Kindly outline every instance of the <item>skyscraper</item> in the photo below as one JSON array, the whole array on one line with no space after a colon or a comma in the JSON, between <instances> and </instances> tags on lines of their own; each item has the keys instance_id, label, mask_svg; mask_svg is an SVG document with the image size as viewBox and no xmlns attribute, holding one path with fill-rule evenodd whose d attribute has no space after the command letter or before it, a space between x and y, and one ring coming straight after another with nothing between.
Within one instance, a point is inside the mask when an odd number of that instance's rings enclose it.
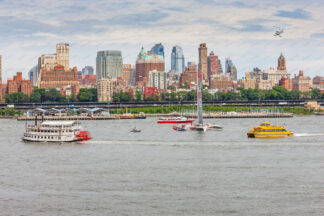
<instances>
[{"instance_id":1,"label":"skyscraper","mask_svg":"<svg viewBox=\"0 0 324 216\"><path fill-rule=\"evenodd\" d=\"M182 48L179 46L174 46L172 50L171 57L171 70L173 70L179 73L183 73L185 68L185 61Z\"/></svg>"},{"instance_id":2,"label":"skyscraper","mask_svg":"<svg viewBox=\"0 0 324 216\"><path fill-rule=\"evenodd\" d=\"M97 92L98 102L103 102L112 101L113 91L113 84L111 79L105 78L101 78L101 79L97 81Z\"/></svg>"},{"instance_id":3,"label":"skyscraper","mask_svg":"<svg viewBox=\"0 0 324 216\"><path fill-rule=\"evenodd\" d=\"M160 90L161 89L166 89L166 76L167 74L163 71L161 71L153 70L149 72L149 84L147 84L151 87L156 87Z\"/></svg>"},{"instance_id":4,"label":"skyscraper","mask_svg":"<svg viewBox=\"0 0 324 216\"><path fill-rule=\"evenodd\" d=\"M230 58L226 58L225 65L225 73L230 73L230 69L233 64L232 60Z\"/></svg>"},{"instance_id":5,"label":"skyscraper","mask_svg":"<svg viewBox=\"0 0 324 216\"><path fill-rule=\"evenodd\" d=\"M218 58L218 56L215 56L215 55L212 51L208 57L207 62L207 66L209 83L209 87L211 87L211 83L212 77L216 76L217 75L221 75L223 72L221 64L221 62Z\"/></svg>"},{"instance_id":6,"label":"skyscraper","mask_svg":"<svg viewBox=\"0 0 324 216\"><path fill-rule=\"evenodd\" d=\"M282 53L281 54L278 59L278 63L277 70L286 70L286 62L285 58Z\"/></svg>"},{"instance_id":7,"label":"skyscraper","mask_svg":"<svg viewBox=\"0 0 324 216\"><path fill-rule=\"evenodd\" d=\"M222 74L223 72L220 59L219 60L217 55L216 57L215 55L212 51L208 57L207 65L209 66L207 67L208 73L209 78L211 75Z\"/></svg>"},{"instance_id":8,"label":"skyscraper","mask_svg":"<svg viewBox=\"0 0 324 216\"><path fill-rule=\"evenodd\" d=\"M149 71L155 70L160 71L165 71L165 67L164 58L162 55L157 55L150 52L146 53L143 47L142 47L141 51L138 56L136 63L136 84L144 86L148 84L149 80Z\"/></svg>"},{"instance_id":9,"label":"skyscraper","mask_svg":"<svg viewBox=\"0 0 324 216\"><path fill-rule=\"evenodd\" d=\"M54 67L58 65L62 65L66 71L70 69L69 58L69 44L66 43L56 44L56 53L54 54L45 54L41 55L38 59L38 64L37 79L38 79L37 83L39 83L39 79L41 79L42 74L41 72L46 70L42 69L44 68L47 70L54 70Z\"/></svg>"},{"instance_id":10,"label":"skyscraper","mask_svg":"<svg viewBox=\"0 0 324 216\"><path fill-rule=\"evenodd\" d=\"M100 51L97 53L96 62L96 68L97 80L99 80L102 78L106 78L117 79L118 77L122 77L122 70L123 64L122 55L121 51L113 50L106 50L104 51Z\"/></svg>"},{"instance_id":11,"label":"skyscraper","mask_svg":"<svg viewBox=\"0 0 324 216\"><path fill-rule=\"evenodd\" d=\"M229 76L233 82L234 81L237 80L237 70L235 66L230 58L226 58L225 67L225 74Z\"/></svg>"},{"instance_id":12,"label":"skyscraper","mask_svg":"<svg viewBox=\"0 0 324 216\"><path fill-rule=\"evenodd\" d=\"M195 62L188 62L188 67L186 67L184 73L181 74L180 79L180 85L188 85L188 87L193 86L191 85L197 84L197 70Z\"/></svg>"},{"instance_id":13,"label":"skyscraper","mask_svg":"<svg viewBox=\"0 0 324 216\"><path fill-rule=\"evenodd\" d=\"M156 44L152 47L150 52L152 53L150 54L160 55L164 57L162 58L166 57L164 55L164 47L161 43L157 43L159 44Z\"/></svg>"},{"instance_id":14,"label":"skyscraper","mask_svg":"<svg viewBox=\"0 0 324 216\"><path fill-rule=\"evenodd\" d=\"M38 65L34 66L31 70L30 68L29 75L29 79L31 82L32 86L37 86L38 78Z\"/></svg>"},{"instance_id":15,"label":"skyscraper","mask_svg":"<svg viewBox=\"0 0 324 216\"><path fill-rule=\"evenodd\" d=\"M86 67L82 68L82 75L93 75L94 73L94 68L91 66L84 66Z\"/></svg>"},{"instance_id":16,"label":"skyscraper","mask_svg":"<svg viewBox=\"0 0 324 216\"><path fill-rule=\"evenodd\" d=\"M64 66L65 70L69 70L70 69L69 60L69 44L65 43L61 43L56 45L56 52L57 64Z\"/></svg>"},{"instance_id":17,"label":"skyscraper","mask_svg":"<svg viewBox=\"0 0 324 216\"><path fill-rule=\"evenodd\" d=\"M199 61L198 68L200 72L201 75L202 73L202 80L203 84L207 84L209 83L208 78L207 61L207 50L206 43L201 43L199 47Z\"/></svg>"}]
</instances>

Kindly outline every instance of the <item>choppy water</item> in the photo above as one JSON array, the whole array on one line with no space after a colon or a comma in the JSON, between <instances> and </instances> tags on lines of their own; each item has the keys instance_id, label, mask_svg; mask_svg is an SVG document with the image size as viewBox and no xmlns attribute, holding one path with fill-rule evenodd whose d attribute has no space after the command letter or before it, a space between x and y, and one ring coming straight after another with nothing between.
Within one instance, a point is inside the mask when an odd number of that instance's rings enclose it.
<instances>
[{"instance_id":1,"label":"choppy water","mask_svg":"<svg viewBox=\"0 0 324 216\"><path fill-rule=\"evenodd\" d=\"M214 215L301 215L324 215L324 117L297 117L290 119L270 119L274 123L280 124L287 123L287 128L296 133L295 137L283 139L247 139L246 131L266 119L222 119L208 120L225 126L222 131L209 131L205 133L191 132L177 132L172 130L172 125L159 125L155 123L156 119L107 121L83 121L83 127L91 132L93 140L79 144L49 144L25 143L21 141L25 123L12 120L0 120L0 215L61 215ZM134 125L143 130L141 133L128 133Z\"/></svg>"}]
</instances>

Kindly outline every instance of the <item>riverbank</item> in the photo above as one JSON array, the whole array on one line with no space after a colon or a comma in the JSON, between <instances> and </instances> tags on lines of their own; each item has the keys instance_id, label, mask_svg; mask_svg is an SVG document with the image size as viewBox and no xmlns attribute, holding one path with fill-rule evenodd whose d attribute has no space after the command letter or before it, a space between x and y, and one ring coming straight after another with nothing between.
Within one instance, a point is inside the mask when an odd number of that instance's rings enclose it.
<instances>
[{"instance_id":1,"label":"riverbank","mask_svg":"<svg viewBox=\"0 0 324 216\"><path fill-rule=\"evenodd\" d=\"M224 113L228 112L245 113L259 113L257 112L266 113L290 113L296 115L311 115L315 113L308 109L301 107L244 107L220 106L205 105L203 108L204 113L217 113L221 112ZM127 112L135 114L143 113L148 114L169 114L175 112L181 113L185 115L187 114L190 115L196 112L196 106L161 106L157 107L149 107L129 108L125 108L113 109L109 111L113 114L122 114Z\"/></svg>"},{"instance_id":2,"label":"riverbank","mask_svg":"<svg viewBox=\"0 0 324 216\"><path fill-rule=\"evenodd\" d=\"M37 120L41 121L42 120L112 120L135 119L144 119L147 117L163 117L180 116L180 113L174 112L173 113L165 114L147 114L144 116L135 116L127 118L121 116L117 114L113 115L88 116L79 116L75 115L69 116L45 116L43 117L39 116L38 115ZM293 117L293 114L289 113L264 113L260 112L254 113L232 113L234 112L227 113L223 113L219 112L221 113L205 113L203 114L203 118L289 118ZM31 121L35 120L35 117L31 116L21 116L16 118L19 121ZM184 116L190 118L197 118L197 114L184 114L181 116Z\"/></svg>"}]
</instances>

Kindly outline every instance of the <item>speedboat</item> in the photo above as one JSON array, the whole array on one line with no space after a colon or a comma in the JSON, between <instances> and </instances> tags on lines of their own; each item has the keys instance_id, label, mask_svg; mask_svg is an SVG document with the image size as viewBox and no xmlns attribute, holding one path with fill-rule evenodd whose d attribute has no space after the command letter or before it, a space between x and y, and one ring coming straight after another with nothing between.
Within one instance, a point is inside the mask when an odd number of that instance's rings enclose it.
<instances>
[{"instance_id":1,"label":"speedboat","mask_svg":"<svg viewBox=\"0 0 324 216\"><path fill-rule=\"evenodd\" d=\"M68 142L81 141L85 141L90 139L90 135L88 131L82 131L82 127L80 122L74 121L44 121L39 124L38 125L37 121L32 125L26 125L26 130L23 137L23 141L44 142Z\"/></svg>"},{"instance_id":2,"label":"speedboat","mask_svg":"<svg viewBox=\"0 0 324 216\"><path fill-rule=\"evenodd\" d=\"M250 138L273 138L292 137L293 135L294 134L290 131L287 131L284 126L273 126L269 123L271 122L262 122L260 126L252 128L252 129L247 132L247 136Z\"/></svg>"},{"instance_id":3,"label":"speedboat","mask_svg":"<svg viewBox=\"0 0 324 216\"><path fill-rule=\"evenodd\" d=\"M179 131L187 131L187 129L191 126L189 125L183 125L179 126L175 125L173 127L174 130Z\"/></svg>"}]
</instances>

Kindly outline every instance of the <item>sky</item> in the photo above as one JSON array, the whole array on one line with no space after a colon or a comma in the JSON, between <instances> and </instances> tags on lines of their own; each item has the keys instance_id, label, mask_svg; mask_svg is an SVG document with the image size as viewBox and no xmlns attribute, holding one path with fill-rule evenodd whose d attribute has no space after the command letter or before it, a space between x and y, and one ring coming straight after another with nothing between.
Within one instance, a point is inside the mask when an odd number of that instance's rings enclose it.
<instances>
[{"instance_id":1,"label":"sky","mask_svg":"<svg viewBox=\"0 0 324 216\"><path fill-rule=\"evenodd\" d=\"M0 0L0 55L2 55L2 72L3 80L13 76L16 72L21 71L24 77L28 78L28 71L37 64L37 60L40 55L54 53L56 44L62 42L70 44L70 66L77 66L79 70L86 65L95 66L96 51L105 50L121 50L124 64L135 64L136 58L142 46L148 51L154 44L161 42L165 46L166 72L170 69L171 48L176 44L183 48L185 60L198 62L198 48L200 43L207 43L208 53L212 51L221 59L224 68L225 58L230 57L238 70L238 77L243 77L245 73L251 71L255 67L262 69L276 68L278 56L283 53L286 58L288 72L295 75L301 69L308 76L324 75L324 5L321 0L283 0L279 1L267 0L246 0L242 1L232 0L157 0L140 1L136 0L33 0ZM274 37L275 26L284 28L283 37Z\"/></svg>"}]
</instances>

